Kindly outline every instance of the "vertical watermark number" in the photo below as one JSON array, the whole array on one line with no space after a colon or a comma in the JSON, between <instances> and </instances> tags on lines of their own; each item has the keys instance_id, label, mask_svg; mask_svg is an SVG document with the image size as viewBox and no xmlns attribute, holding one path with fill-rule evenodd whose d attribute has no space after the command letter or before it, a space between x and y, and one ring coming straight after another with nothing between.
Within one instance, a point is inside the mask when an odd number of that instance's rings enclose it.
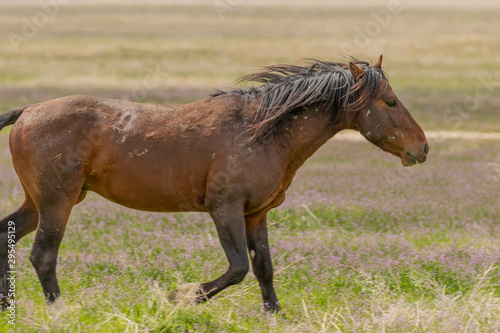
<instances>
[{"instance_id":1,"label":"vertical watermark number","mask_svg":"<svg viewBox=\"0 0 500 333\"><path fill-rule=\"evenodd\" d=\"M15 249L15 245L16 241L15 236L15 221L8 221L8 269L7 273L8 275L7 280L9 305L6 307L7 317L9 318L8 323L12 325L16 325L16 306L15 302L16 272Z\"/></svg>"}]
</instances>

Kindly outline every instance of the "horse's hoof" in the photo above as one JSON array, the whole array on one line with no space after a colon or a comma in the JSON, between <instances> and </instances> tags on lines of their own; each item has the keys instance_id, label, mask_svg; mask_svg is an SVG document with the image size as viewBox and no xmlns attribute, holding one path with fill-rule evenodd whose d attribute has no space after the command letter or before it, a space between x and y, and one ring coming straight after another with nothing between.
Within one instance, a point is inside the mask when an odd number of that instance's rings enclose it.
<instances>
[{"instance_id":1,"label":"horse's hoof","mask_svg":"<svg viewBox=\"0 0 500 333\"><path fill-rule=\"evenodd\" d=\"M263 303L263 309L265 313L278 316L286 319L286 316L283 311L278 301L277 300L274 304L270 303Z\"/></svg>"},{"instance_id":2,"label":"horse's hoof","mask_svg":"<svg viewBox=\"0 0 500 333\"><path fill-rule=\"evenodd\" d=\"M193 305L200 302L200 296L203 292L201 286L201 284L197 283L189 283L181 286L176 289L170 293L169 293L167 297L168 301L176 303L185 303Z\"/></svg>"},{"instance_id":3,"label":"horse's hoof","mask_svg":"<svg viewBox=\"0 0 500 333\"><path fill-rule=\"evenodd\" d=\"M6 310L10 305L10 299L2 293L0 293L0 308L2 312Z\"/></svg>"}]
</instances>

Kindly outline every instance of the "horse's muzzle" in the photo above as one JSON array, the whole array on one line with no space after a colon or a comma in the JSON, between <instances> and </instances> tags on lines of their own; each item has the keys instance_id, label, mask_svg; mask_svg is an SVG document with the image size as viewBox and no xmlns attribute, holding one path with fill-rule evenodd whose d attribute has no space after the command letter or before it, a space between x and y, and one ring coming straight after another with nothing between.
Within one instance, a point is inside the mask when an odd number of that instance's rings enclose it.
<instances>
[{"instance_id":1,"label":"horse's muzzle","mask_svg":"<svg viewBox=\"0 0 500 333\"><path fill-rule=\"evenodd\" d=\"M419 154L413 154L409 152L406 152L406 158L402 158L402 164L405 166L409 166L417 164L421 164L425 162L427 158L427 156L429 152L429 145L425 142L422 152Z\"/></svg>"}]
</instances>

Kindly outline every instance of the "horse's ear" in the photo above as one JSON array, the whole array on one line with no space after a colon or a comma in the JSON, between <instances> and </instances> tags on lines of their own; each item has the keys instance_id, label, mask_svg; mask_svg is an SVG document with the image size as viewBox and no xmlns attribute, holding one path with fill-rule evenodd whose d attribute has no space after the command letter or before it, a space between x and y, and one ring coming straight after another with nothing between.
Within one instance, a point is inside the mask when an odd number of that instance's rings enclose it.
<instances>
[{"instance_id":1,"label":"horse's ear","mask_svg":"<svg viewBox=\"0 0 500 333\"><path fill-rule=\"evenodd\" d=\"M374 66L376 68L380 70L383 68L381 68L382 64L383 56L382 53L379 57L378 61L377 62Z\"/></svg>"},{"instance_id":2,"label":"horse's ear","mask_svg":"<svg viewBox=\"0 0 500 333\"><path fill-rule=\"evenodd\" d=\"M353 62L349 62L349 68L352 75L356 80L357 81L359 80L364 73L364 70L354 63Z\"/></svg>"}]
</instances>

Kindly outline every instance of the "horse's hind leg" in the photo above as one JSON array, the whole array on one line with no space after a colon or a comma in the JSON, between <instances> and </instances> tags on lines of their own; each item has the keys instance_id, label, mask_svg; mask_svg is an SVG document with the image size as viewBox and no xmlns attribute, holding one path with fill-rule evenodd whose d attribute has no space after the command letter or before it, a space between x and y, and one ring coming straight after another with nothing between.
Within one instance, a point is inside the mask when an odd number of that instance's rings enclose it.
<instances>
[{"instance_id":1,"label":"horse's hind leg","mask_svg":"<svg viewBox=\"0 0 500 333\"><path fill-rule=\"evenodd\" d=\"M68 219L75 201L73 200L63 200L54 203L52 199L49 203L43 203L39 204L40 219L33 246L31 251L30 260L35 268L42 286L46 299L49 304L55 301L60 295L56 274L57 257L60 244L63 238Z\"/></svg>"},{"instance_id":2,"label":"horse's hind leg","mask_svg":"<svg viewBox=\"0 0 500 333\"><path fill-rule=\"evenodd\" d=\"M15 251L14 244L18 242L21 238L35 230L38 223L38 213L37 208L28 193L25 190L25 197L24 201L16 211L0 220L0 299L1 305L4 309L8 304L9 298L13 298L11 293L9 293L10 288L10 280L15 277L8 272L15 271Z\"/></svg>"}]
</instances>

